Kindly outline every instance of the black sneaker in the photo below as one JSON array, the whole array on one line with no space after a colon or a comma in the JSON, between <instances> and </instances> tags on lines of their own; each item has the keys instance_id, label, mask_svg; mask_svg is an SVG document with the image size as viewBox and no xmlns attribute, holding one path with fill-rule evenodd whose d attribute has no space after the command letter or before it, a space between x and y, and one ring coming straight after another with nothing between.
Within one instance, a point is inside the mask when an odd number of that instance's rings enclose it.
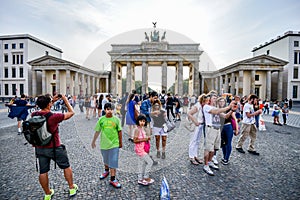
<instances>
[{"instance_id":1,"label":"black sneaker","mask_svg":"<svg viewBox=\"0 0 300 200\"><path fill-rule=\"evenodd\" d=\"M248 150L249 153L255 155L259 156L261 154L257 153L259 152L253 151Z\"/></svg>"},{"instance_id":2,"label":"black sneaker","mask_svg":"<svg viewBox=\"0 0 300 200\"><path fill-rule=\"evenodd\" d=\"M221 162L223 165L228 165L229 163L229 161L224 159L222 159Z\"/></svg>"},{"instance_id":3,"label":"black sneaker","mask_svg":"<svg viewBox=\"0 0 300 200\"><path fill-rule=\"evenodd\" d=\"M128 141L133 143L135 141L131 138L129 138Z\"/></svg>"},{"instance_id":4,"label":"black sneaker","mask_svg":"<svg viewBox=\"0 0 300 200\"><path fill-rule=\"evenodd\" d=\"M245 151L241 148L236 148L237 151L241 153L245 153Z\"/></svg>"}]
</instances>

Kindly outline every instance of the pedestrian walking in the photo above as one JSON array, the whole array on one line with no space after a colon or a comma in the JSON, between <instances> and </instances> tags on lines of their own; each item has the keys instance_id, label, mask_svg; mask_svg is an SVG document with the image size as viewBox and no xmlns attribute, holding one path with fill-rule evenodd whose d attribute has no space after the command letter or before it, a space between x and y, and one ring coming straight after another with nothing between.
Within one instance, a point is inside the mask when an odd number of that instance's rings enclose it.
<instances>
[{"instance_id":1,"label":"pedestrian walking","mask_svg":"<svg viewBox=\"0 0 300 200\"><path fill-rule=\"evenodd\" d=\"M241 135L239 138L236 146L236 150L241 153L245 153L245 152L242 147L244 143L248 136L250 136L250 141L248 149L248 152L254 155L259 155L259 154L256 150L254 145L256 140L257 128L255 124L255 115L259 115L263 112L260 110L254 111L253 104L255 104L258 99L257 95L251 94L248 98L247 102L244 106L243 111L243 120L241 130Z\"/></svg>"},{"instance_id":2,"label":"pedestrian walking","mask_svg":"<svg viewBox=\"0 0 300 200\"><path fill-rule=\"evenodd\" d=\"M288 104L289 103L284 103L284 105L282 109L282 114L284 125L286 125L289 111Z\"/></svg>"},{"instance_id":3,"label":"pedestrian walking","mask_svg":"<svg viewBox=\"0 0 300 200\"><path fill-rule=\"evenodd\" d=\"M143 115L139 115L136 121L137 126L134 130L134 135L135 151L139 158L138 167L138 184L140 184L146 186L153 183L154 181L153 179L149 178L149 173L153 164L153 161L148 154L150 149L150 135L146 135L145 125L147 121L146 117Z\"/></svg>"},{"instance_id":4,"label":"pedestrian walking","mask_svg":"<svg viewBox=\"0 0 300 200\"><path fill-rule=\"evenodd\" d=\"M152 132L154 134L156 142L157 158L160 158L165 159L166 157L166 149L167 137L168 133L163 131L163 125L165 124L166 120L166 114L165 110L162 109L162 106L159 100L158 99L154 101L152 108L151 117L153 121L153 125ZM160 141L162 141L162 153L161 155L160 146Z\"/></svg>"},{"instance_id":5,"label":"pedestrian walking","mask_svg":"<svg viewBox=\"0 0 300 200\"><path fill-rule=\"evenodd\" d=\"M126 125L128 125L128 133L129 139L127 139L131 142L133 142L133 137L134 135L133 130L136 126L135 111L136 103L134 99L135 99L135 93L134 95L133 93L129 95L127 100L126 103L127 110L126 115Z\"/></svg>"},{"instance_id":6,"label":"pedestrian walking","mask_svg":"<svg viewBox=\"0 0 300 200\"><path fill-rule=\"evenodd\" d=\"M39 174L39 181L45 193L44 200L50 200L54 194L54 189L50 189L49 185L48 172L50 169L50 161L54 160L59 167L64 170L64 176L68 184L69 188L69 196L71 197L77 195L78 186L73 183L73 174L70 165L65 145L61 144L61 140L59 134L59 125L62 121L70 119L75 113L66 96L56 95L53 98L49 95L43 95L38 97L36 102L38 106L41 110L36 112L32 113L32 116L40 115L44 116L49 113L52 105L55 102L61 98L64 102L67 108L67 113L54 113L48 118L47 123L47 128L50 133L52 133L54 139L46 146L36 146L36 156L38 159L40 176Z\"/></svg>"},{"instance_id":7,"label":"pedestrian walking","mask_svg":"<svg viewBox=\"0 0 300 200\"><path fill-rule=\"evenodd\" d=\"M170 122L170 117L169 115L170 111L173 117L173 120L176 121L176 119L173 109L174 104L174 100L173 95L172 97L170 93L168 93L167 96L168 96L166 101L166 105L167 117Z\"/></svg>"},{"instance_id":8,"label":"pedestrian walking","mask_svg":"<svg viewBox=\"0 0 300 200\"><path fill-rule=\"evenodd\" d=\"M100 147L104 165L104 172L100 175L100 179L104 179L110 174L110 179L109 183L116 188L121 188L121 184L119 182L116 178L116 170L118 167L119 153L119 149L122 148L122 129L120 121L116 116L113 116L113 108L111 103L105 103L104 108L106 114L100 118L96 124L95 131L93 139L91 146L93 148L97 147L95 143L101 132L100 141Z\"/></svg>"}]
</instances>

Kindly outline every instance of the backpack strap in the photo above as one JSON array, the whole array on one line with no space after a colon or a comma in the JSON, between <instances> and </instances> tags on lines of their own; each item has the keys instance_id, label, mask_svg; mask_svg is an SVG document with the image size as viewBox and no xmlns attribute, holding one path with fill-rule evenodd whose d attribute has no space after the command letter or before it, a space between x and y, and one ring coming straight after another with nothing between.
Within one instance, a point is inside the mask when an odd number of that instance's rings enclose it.
<instances>
[{"instance_id":1,"label":"backpack strap","mask_svg":"<svg viewBox=\"0 0 300 200\"><path fill-rule=\"evenodd\" d=\"M56 170L56 147L55 138L53 134L54 133L49 132L52 134L53 148L54 162L54 167ZM47 124L48 122L49 117L53 115L53 113L51 112L49 112L43 116L47 117L46 118ZM48 126L47 129L48 131Z\"/></svg>"}]
</instances>

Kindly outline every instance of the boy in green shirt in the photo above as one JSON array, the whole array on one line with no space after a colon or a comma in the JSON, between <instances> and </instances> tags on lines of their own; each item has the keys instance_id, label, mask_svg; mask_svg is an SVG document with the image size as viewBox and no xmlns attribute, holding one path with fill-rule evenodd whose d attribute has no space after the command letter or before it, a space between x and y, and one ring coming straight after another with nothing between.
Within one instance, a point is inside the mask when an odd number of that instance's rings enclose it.
<instances>
[{"instance_id":1,"label":"boy in green shirt","mask_svg":"<svg viewBox=\"0 0 300 200\"><path fill-rule=\"evenodd\" d=\"M106 178L110 172L111 176L110 184L116 188L120 188L122 186L115 177L116 175L116 169L118 166L119 148L122 148L122 129L120 121L116 116L113 116L113 111L111 102L104 105L104 109L106 114L99 119L96 125L94 137L91 145L93 149L97 146L95 143L101 131L100 142L100 147L105 169L102 175L100 175L100 179Z\"/></svg>"}]
</instances>

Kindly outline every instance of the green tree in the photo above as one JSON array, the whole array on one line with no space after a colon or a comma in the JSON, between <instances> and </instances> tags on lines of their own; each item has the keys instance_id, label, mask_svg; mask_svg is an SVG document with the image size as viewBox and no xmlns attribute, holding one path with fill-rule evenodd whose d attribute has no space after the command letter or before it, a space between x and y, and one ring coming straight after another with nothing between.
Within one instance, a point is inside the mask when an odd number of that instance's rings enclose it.
<instances>
[{"instance_id":1,"label":"green tree","mask_svg":"<svg viewBox=\"0 0 300 200\"><path fill-rule=\"evenodd\" d=\"M188 94L189 84L189 80L188 78L184 80L183 81L183 94L179 94L179 95L183 96L181 95ZM175 83L171 84L173 85L168 89L168 93L169 92L173 94L175 93Z\"/></svg>"}]
</instances>

